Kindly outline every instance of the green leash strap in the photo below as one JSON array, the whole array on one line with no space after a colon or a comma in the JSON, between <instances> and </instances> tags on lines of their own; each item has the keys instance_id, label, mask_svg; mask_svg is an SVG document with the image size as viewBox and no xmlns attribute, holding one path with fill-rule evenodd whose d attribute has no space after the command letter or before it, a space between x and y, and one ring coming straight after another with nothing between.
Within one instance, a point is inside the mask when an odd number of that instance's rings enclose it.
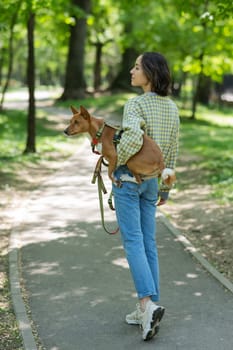
<instances>
[{"instance_id":1,"label":"green leash strap","mask_svg":"<svg viewBox=\"0 0 233 350\"><path fill-rule=\"evenodd\" d=\"M103 156L101 156L97 162L93 176L92 180L92 184L94 184L96 183L96 179L98 179L97 183L98 187L99 203L100 208L101 218L102 225L105 231L109 234L115 234L119 231L119 227L115 230L114 231L110 231L106 228L104 216L103 198L103 194L102 193L106 194L107 192L106 188L105 187L101 173L101 166L103 162ZM114 210L113 206L112 205L112 191L111 193L108 202L109 205L112 210Z\"/></svg>"}]
</instances>

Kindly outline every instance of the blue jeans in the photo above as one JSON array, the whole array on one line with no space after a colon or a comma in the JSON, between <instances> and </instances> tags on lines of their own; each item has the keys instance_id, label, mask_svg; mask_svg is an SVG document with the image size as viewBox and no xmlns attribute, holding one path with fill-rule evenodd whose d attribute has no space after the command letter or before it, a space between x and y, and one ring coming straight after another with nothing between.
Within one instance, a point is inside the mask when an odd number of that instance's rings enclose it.
<instances>
[{"instance_id":1,"label":"blue jeans","mask_svg":"<svg viewBox=\"0 0 233 350\"><path fill-rule=\"evenodd\" d=\"M159 268L157 248L155 239L156 235L156 205L158 189L158 182L157 177L144 181L140 184L129 182L122 182L122 186L118 187L113 183L113 190L117 219L121 233L122 241L132 276L139 299L150 296L153 301L159 301ZM120 179L121 174L133 175L126 166L119 166L114 173L115 178Z\"/></svg>"}]
</instances>

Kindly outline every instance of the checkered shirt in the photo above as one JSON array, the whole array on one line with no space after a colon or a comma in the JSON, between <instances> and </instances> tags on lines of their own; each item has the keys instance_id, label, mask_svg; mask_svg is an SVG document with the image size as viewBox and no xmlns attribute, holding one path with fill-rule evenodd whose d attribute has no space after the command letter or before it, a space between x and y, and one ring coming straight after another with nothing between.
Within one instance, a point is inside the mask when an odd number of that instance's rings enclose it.
<instances>
[{"instance_id":1,"label":"checkered shirt","mask_svg":"<svg viewBox=\"0 0 233 350\"><path fill-rule=\"evenodd\" d=\"M153 139L154 139L161 149L166 167L174 169L175 168L178 151L179 119L178 109L175 103L168 97L160 96L152 92L148 92L130 99L126 104L124 110L122 126L124 131L117 148L118 158L117 166L126 164L129 158L138 152L142 146L143 140L142 136L144 132Z\"/></svg>"}]
</instances>

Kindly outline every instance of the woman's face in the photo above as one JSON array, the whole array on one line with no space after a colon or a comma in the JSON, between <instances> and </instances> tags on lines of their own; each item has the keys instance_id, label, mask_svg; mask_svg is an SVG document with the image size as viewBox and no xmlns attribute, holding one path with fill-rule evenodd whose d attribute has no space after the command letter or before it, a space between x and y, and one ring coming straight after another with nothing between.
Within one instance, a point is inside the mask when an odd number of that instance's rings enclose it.
<instances>
[{"instance_id":1,"label":"woman's face","mask_svg":"<svg viewBox=\"0 0 233 350\"><path fill-rule=\"evenodd\" d=\"M144 91L145 92L151 91L151 84L145 74L141 65L142 55L136 59L136 61L134 67L130 70L131 78L131 85L137 87L141 87Z\"/></svg>"}]
</instances>

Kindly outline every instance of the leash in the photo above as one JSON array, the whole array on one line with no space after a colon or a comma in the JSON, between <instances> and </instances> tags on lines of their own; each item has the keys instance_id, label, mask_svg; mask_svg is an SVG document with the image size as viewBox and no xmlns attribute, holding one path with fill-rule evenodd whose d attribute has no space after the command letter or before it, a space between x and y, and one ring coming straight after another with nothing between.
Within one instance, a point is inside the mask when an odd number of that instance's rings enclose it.
<instances>
[{"instance_id":1,"label":"leash","mask_svg":"<svg viewBox=\"0 0 233 350\"><path fill-rule=\"evenodd\" d=\"M105 126L107 126L113 128L115 131L115 133L113 137L113 143L117 148L117 145L120 141L123 131L119 126L115 126L108 124L105 121L101 127L100 127L96 133L95 137L92 138L91 144L92 152L99 155L101 154L96 148L96 147L98 144L104 130ZM108 165L104 162L104 158L102 162L107 166Z\"/></svg>"},{"instance_id":2,"label":"leash","mask_svg":"<svg viewBox=\"0 0 233 350\"><path fill-rule=\"evenodd\" d=\"M117 227L117 229L113 231L110 231L106 228L104 216L103 197L102 193L103 194L106 194L107 192L106 187L105 187L101 173L101 167L103 163L104 165L104 157L102 156L100 156L99 160L98 160L96 165L91 183L94 184L96 183L96 179L98 180L97 182L98 186L99 204L100 205L101 219L102 225L105 231L109 234L115 234L119 231L119 227ZM108 202L110 209L115 210L113 207L112 202L112 191L111 193Z\"/></svg>"},{"instance_id":3,"label":"leash","mask_svg":"<svg viewBox=\"0 0 233 350\"><path fill-rule=\"evenodd\" d=\"M103 124L96 133L95 137L93 138L91 144L93 154L94 153L100 155L99 151L96 150L96 146L98 145L99 141L100 137L101 138L105 125L105 123L103 123Z\"/></svg>"}]
</instances>

